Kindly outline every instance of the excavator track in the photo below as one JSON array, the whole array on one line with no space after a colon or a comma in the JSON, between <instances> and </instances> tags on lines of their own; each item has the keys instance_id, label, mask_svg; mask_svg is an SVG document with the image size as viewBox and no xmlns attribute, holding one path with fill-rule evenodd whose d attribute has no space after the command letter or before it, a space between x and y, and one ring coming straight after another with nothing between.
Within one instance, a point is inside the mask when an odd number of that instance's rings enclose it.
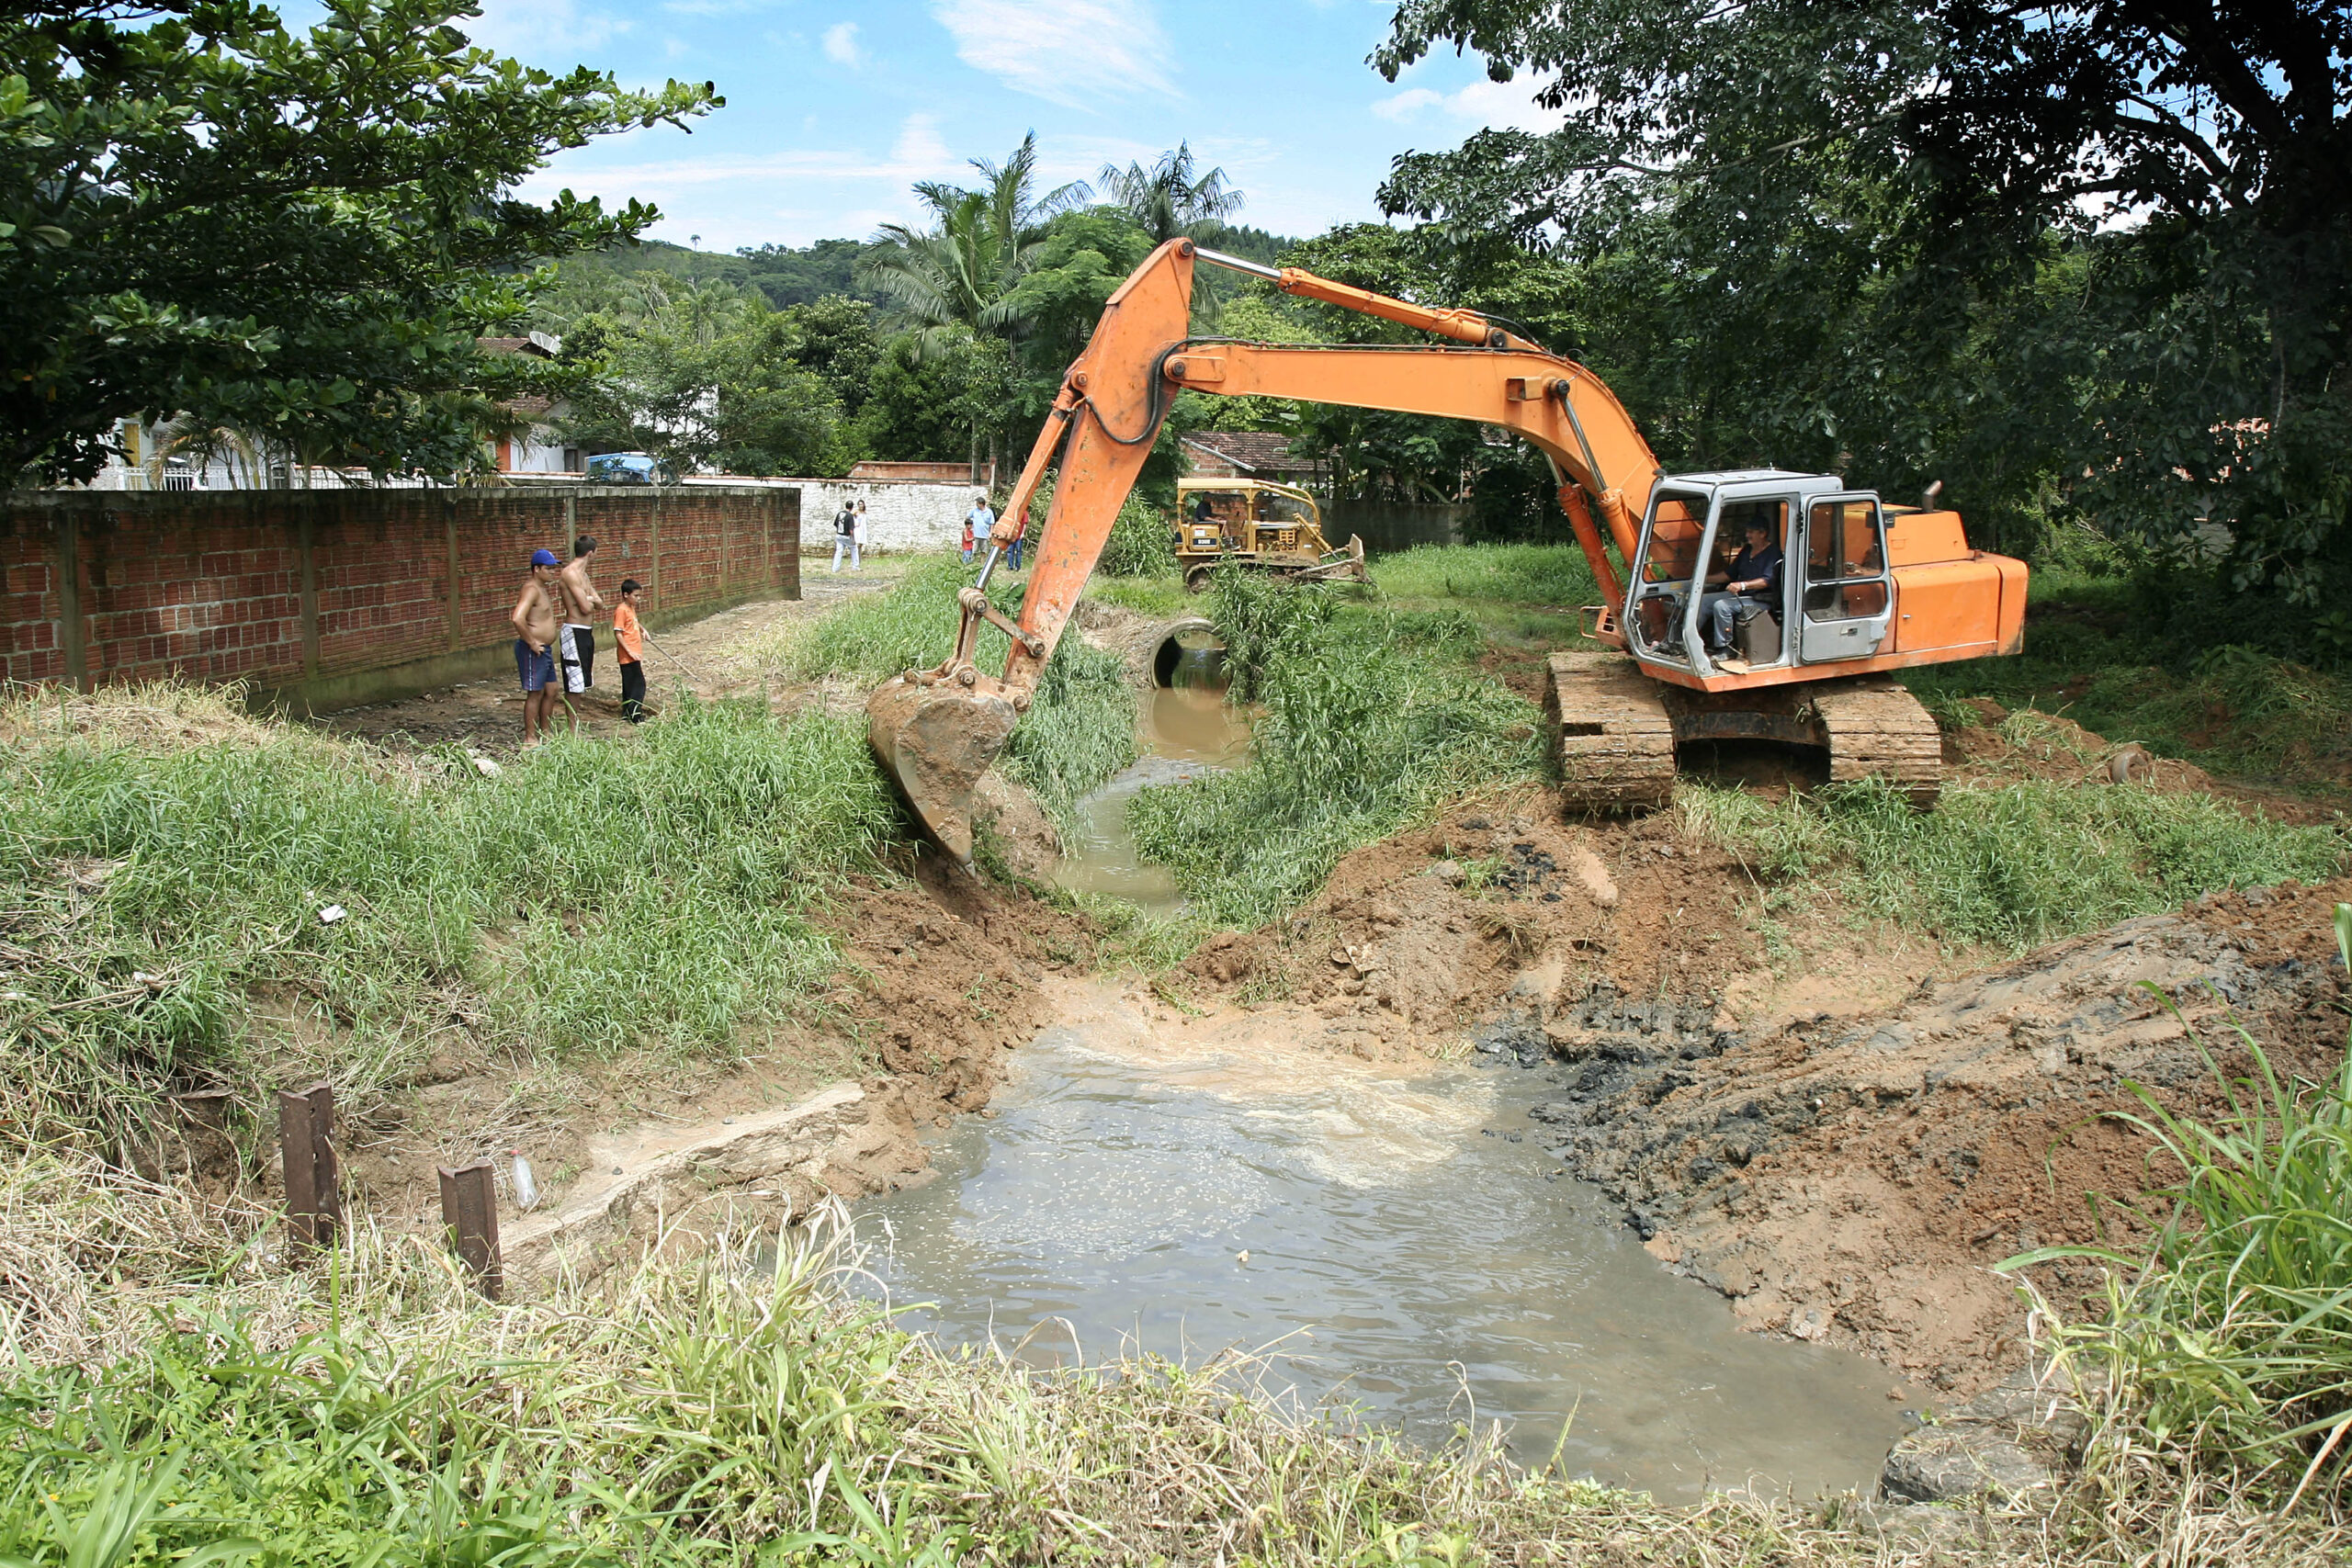
<instances>
[{"instance_id":1,"label":"excavator track","mask_svg":"<svg viewBox=\"0 0 2352 1568\"><path fill-rule=\"evenodd\" d=\"M1886 677L1859 677L1714 694L1697 693L1654 681L1623 655L1611 652L1554 653L1549 660L1547 711L1555 728L1563 781L1563 807L1570 812L1639 811L1670 804L1679 743L1762 740L1817 748L1827 753L1831 783L1882 777L1922 808L1934 806L1940 788L1941 739L1933 716L1903 687Z\"/></svg>"},{"instance_id":2,"label":"excavator track","mask_svg":"<svg viewBox=\"0 0 2352 1568\"><path fill-rule=\"evenodd\" d=\"M1883 778L1922 808L1933 807L1940 792L1942 756L1940 730L1933 717L1907 690L1891 679L1866 677L1818 684L1810 690L1812 709L1829 752L1831 782L1851 782L1871 777Z\"/></svg>"},{"instance_id":3,"label":"excavator track","mask_svg":"<svg viewBox=\"0 0 2352 1568\"><path fill-rule=\"evenodd\" d=\"M1659 686L1622 653L1571 652L1550 655L1546 705L1558 739L1565 809L1577 812L1653 809L1670 804L1675 773L1675 731Z\"/></svg>"}]
</instances>

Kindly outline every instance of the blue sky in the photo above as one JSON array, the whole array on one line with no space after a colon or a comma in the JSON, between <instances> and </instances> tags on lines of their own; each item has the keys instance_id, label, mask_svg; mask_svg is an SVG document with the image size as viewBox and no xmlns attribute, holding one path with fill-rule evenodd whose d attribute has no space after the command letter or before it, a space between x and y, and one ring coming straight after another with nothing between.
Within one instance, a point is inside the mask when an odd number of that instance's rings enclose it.
<instances>
[{"instance_id":1,"label":"blue sky","mask_svg":"<svg viewBox=\"0 0 2352 1568\"><path fill-rule=\"evenodd\" d=\"M1544 124L1525 84L1492 85L1476 60L1426 60L1392 85L1363 62L1385 33L1394 0L486 0L473 36L527 62L560 69L584 62L632 84L712 79L729 102L686 135L667 128L627 134L562 155L526 190L649 198L666 214L654 236L712 249L869 234L879 222L915 217L908 188L913 179L964 177L967 157L1002 158L1034 128L1050 183L1092 175L1104 161L1148 160L1182 139L1248 196L1241 220L1281 233L1309 234L1339 221L1378 218L1373 194L1397 152L1451 147L1483 124Z\"/></svg>"}]
</instances>

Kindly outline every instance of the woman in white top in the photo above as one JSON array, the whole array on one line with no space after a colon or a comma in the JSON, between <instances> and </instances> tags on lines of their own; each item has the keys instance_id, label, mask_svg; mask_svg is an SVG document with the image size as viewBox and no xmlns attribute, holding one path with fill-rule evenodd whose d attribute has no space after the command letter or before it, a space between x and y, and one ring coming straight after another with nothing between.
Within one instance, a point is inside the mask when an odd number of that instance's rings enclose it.
<instances>
[{"instance_id":1,"label":"woman in white top","mask_svg":"<svg viewBox=\"0 0 2352 1568\"><path fill-rule=\"evenodd\" d=\"M854 504L854 515L852 557L852 571L862 571L860 558L863 550L870 546L870 538L866 501L859 500Z\"/></svg>"}]
</instances>

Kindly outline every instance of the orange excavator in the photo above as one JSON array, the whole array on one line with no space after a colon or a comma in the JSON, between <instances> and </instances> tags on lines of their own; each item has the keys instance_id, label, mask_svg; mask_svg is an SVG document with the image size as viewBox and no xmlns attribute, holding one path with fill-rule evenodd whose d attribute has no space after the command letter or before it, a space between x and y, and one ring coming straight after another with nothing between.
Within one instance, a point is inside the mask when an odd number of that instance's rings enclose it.
<instances>
[{"instance_id":1,"label":"orange excavator","mask_svg":"<svg viewBox=\"0 0 2352 1568\"><path fill-rule=\"evenodd\" d=\"M1039 680L1178 391L1275 397L1474 420L1521 437L1551 460L1562 507L1606 602L1587 611L1586 649L1551 655L1547 702L1569 811L1650 808L1670 800L1678 743L1760 739L1826 750L1833 781L1879 776L1927 807L1940 785L1940 742L1934 720L1887 672L1903 667L2016 652L2021 645L2028 571L2022 561L1971 549L1954 512L1888 505L1833 476L1761 469L1667 476L1623 405L1595 375L1474 310L1424 307L1314 276L1216 254L1181 238L1159 246L1110 298L1086 349L1070 368L1002 514L1020 529L1047 469L1058 469L1040 550L1017 621L994 608L985 588L1007 534L999 532L975 586L962 591L956 649L939 666L892 679L868 700L873 749L941 846L969 862L972 792L1031 704ZM1194 265L1203 262L1264 279L1285 291L1453 339L1426 345L1293 345L1189 337ZM1732 595L1710 583L1726 571L1733 547L1760 536L1780 562ZM1004 631L1012 645L1001 677L979 671L973 660L982 622Z\"/></svg>"}]
</instances>

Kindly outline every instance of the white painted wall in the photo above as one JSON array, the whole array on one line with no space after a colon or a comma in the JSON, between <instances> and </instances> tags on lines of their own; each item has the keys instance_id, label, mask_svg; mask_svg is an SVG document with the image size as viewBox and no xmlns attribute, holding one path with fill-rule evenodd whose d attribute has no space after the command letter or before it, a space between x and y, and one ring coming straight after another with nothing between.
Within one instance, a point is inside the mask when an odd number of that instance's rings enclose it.
<instances>
[{"instance_id":1,"label":"white painted wall","mask_svg":"<svg viewBox=\"0 0 2352 1568\"><path fill-rule=\"evenodd\" d=\"M962 521L979 488L967 484L936 484L899 481L809 479L753 479L716 476L693 476L684 479L686 484L771 485L796 488L801 491L800 521L803 555L830 555L832 548L831 520L844 501L865 500L867 510L869 549L886 551L953 549L960 541Z\"/></svg>"}]
</instances>

